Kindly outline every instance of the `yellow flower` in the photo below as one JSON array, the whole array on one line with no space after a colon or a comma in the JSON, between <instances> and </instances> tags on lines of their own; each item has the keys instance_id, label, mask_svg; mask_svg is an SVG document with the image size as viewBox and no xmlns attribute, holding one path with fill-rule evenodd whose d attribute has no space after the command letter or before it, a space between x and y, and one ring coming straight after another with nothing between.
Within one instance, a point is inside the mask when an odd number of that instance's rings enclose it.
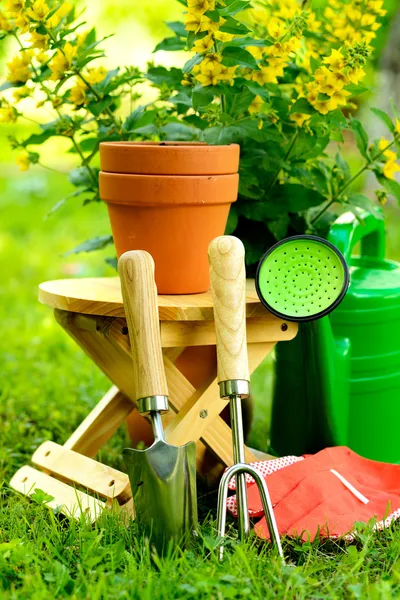
<instances>
[{"instance_id":1,"label":"yellow flower","mask_svg":"<svg viewBox=\"0 0 400 600\"><path fill-rule=\"evenodd\" d=\"M71 68L73 60L76 54L76 47L72 46L68 41L62 50L58 49L56 53L50 62L49 67L52 72L51 79L56 80L60 79L64 76L65 72Z\"/></svg>"},{"instance_id":2,"label":"yellow flower","mask_svg":"<svg viewBox=\"0 0 400 600\"><path fill-rule=\"evenodd\" d=\"M258 46L249 46L245 49L257 60L261 60L263 57L263 48Z\"/></svg>"},{"instance_id":3,"label":"yellow flower","mask_svg":"<svg viewBox=\"0 0 400 600\"><path fill-rule=\"evenodd\" d=\"M215 31L214 34L215 39L216 39L222 42L227 42L231 41L234 37L234 35L232 34L219 31Z\"/></svg>"},{"instance_id":4,"label":"yellow flower","mask_svg":"<svg viewBox=\"0 0 400 600\"><path fill-rule=\"evenodd\" d=\"M85 42L89 32L89 30L86 30L77 36L77 46L79 47L83 46L83 45Z\"/></svg>"},{"instance_id":5,"label":"yellow flower","mask_svg":"<svg viewBox=\"0 0 400 600\"><path fill-rule=\"evenodd\" d=\"M340 71L344 69L345 65L344 57L340 51L335 49L333 49L331 54L329 57L325 57L323 60L324 63L329 65L330 69L333 71Z\"/></svg>"},{"instance_id":6,"label":"yellow flower","mask_svg":"<svg viewBox=\"0 0 400 600\"><path fill-rule=\"evenodd\" d=\"M348 91L341 89L343 90L338 90L334 92L331 96L331 102L333 102L336 104L335 108L339 105L346 105L347 103L347 97L351 95ZM332 108L329 110L333 110ZM330 105L333 106L333 104Z\"/></svg>"},{"instance_id":7,"label":"yellow flower","mask_svg":"<svg viewBox=\"0 0 400 600\"><path fill-rule=\"evenodd\" d=\"M225 19L221 17L220 16L219 22L215 22L213 21L208 17L204 15L201 18L201 25L200 30L203 31L208 31L214 33L214 34L218 31L220 26L221 26L225 23Z\"/></svg>"},{"instance_id":8,"label":"yellow flower","mask_svg":"<svg viewBox=\"0 0 400 600\"><path fill-rule=\"evenodd\" d=\"M356 84L357 84L364 78L366 74L364 70L362 68L358 67L353 67L355 68L350 68L347 73L347 77L350 82Z\"/></svg>"},{"instance_id":9,"label":"yellow flower","mask_svg":"<svg viewBox=\"0 0 400 600\"><path fill-rule=\"evenodd\" d=\"M5 13L0 12L0 31L11 31L13 28L12 24L7 18L4 14Z\"/></svg>"},{"instance_id":10,"label":"yellow flower","mask_svg":"<svg viewBox=\"0 0 400 600\"><path fill-rule=\"evenodd\" d=\"M102 66L98 66L100 67L94 67L88 68L87 72L84 75L86 81L91 84L96 84L101 82L106 77L107 73L107 69Z\"/></svg>"},{"instance_id":11,"label":"yellow flower","mask_svg":"<svg viewBox=\"0 0 400 600\"><path fill-rule=\"evenodd\" d=\"M11 106L0 107L0 122L5 123L11 123L16 121L17 119L17 113L15 109Z\"/></svg>"},{"instance_id":12,"label":"yellow flower","mask_svg":"<svg viewBox=\"0 0 400 600\"><path fill-rule=\"evenodd\" d=\"M221 72L219 75L219 79L222 80L230 82L233 84L233 81L235 74L237 66L229 67L228 67L221 65Z\"/></svg>"},{"instance_id":13,"label":"yellow flower","mask_svg":"<svg viewBox=\"0 0 400 600\"><path fill-rule=\"evenodd\" d=\"M332 109L332 105L330 101L320 101L318 100L313 103L314 108L319 112L324 115L328 113Z\"/></svg>"},{"instance_id":14,"label":"yellow flower","mask_svg":"<svg viewBox=\"0 0 400 600\"><path fill-rule=\"evenodd\" d=\"M300 127L302 127L305 122L311 118L311 115L300 113L292 113L289 118L293 121Z\"/></svg>"},{"instance_id":15,"label":"yellow flower","mask_svg":"<svg viewBox=\"0 0 400 600\"><path fill-rule=\"evenodd\" d=\"M50 11L49 7L44 0L36 0L33 4L31 9L28 10L28 14L30 18L36 21L42 21L46 19L46 17Z\"/></svg>"},{"instance_id":16,"label":"yellow flower","mask_svg":"<svg viewBox=\"0 0 400 600\"><path fill-rule=\"evenodd\" d=\"M395 130L396 134L400 135L400 120L397 118L396 117L395 124Z\"/></svg>"},{"instance_id":17,"label":"yellow flower","mask_svg":"<svg viewBox=\"0 0 400 600\"><path fill-rule=\"evenodd\" d=\"M211 34L208 35L196 41L193 46L193 50L202 54L207 52L211 49L214 44Z\"/></svg>"},{"instance_id":18,"label":"yellow flower","mask_svg":"<svg viewBox=\"0 0 400 600\"><path fill-rule=\"evenodd\" d=\"M215 54L208 54L200 64L200 73L196 74L196 79L204 86L212 85L216 85L220 81L223 68L220 62L220 57Z\"/></svg>"},{"instance_id":19,"label":"yellow flower","mask_svg":"<svg viewBox=\"0 0 400 600\"><path fill-rule=\"evenodd\" d=\"M279 19L275 17L271 17L268 23L267 27L269 35L274 38L278 38L282 36L284 34L285 30L285 23Z\"/></svg>"},{"instance_id":20,"label":"yellow flower","mask_svg":"<svg viewBox=\"0 0 400 600\"><path fill-rule=\"evenodd\" d=\"M63 101L61 97L58 96L54 96L51 101L52 106L55 108L56 108L61 105Z\"/></svg>"},{"instance_id":21,"label":"yellow flower","mask_svg":"<svg viewBox=\"0 0 400 600\"><path fill-rule=\"evenodd\" d=\"M399 171L400 171L400 168L398 164L393 160L388 160L385 164L383 168L383 172L384 176L388 179L394 180L395 178L395 173Z\"/></svg>"},{"instance_id":22,"label":"yellow flower","mask_svg":"<svg viewBox=\"0 0 400 600\"><path fill-rule=\"evenodd\" d=\"M252 114L259 113L264 103L261 97L257 95L258 96L255 96L248 108L249 113Z\"/></svg>"},{"instance_id":23,"label":"yellow flower","mask_svg":"<svg viewBox=\"0 0 400 600\"><path fill-rule=\"evenodd\" d=\"M390 150L386 150L384 153L385 158L386 156L387 161L392 162L397 160L397 156L396 153Z\"/></svg>"},{"instance_id":24,"label":"yellow flower","mask_svg":"<svg viewBox=\"0 0 400 600\"><path fill-rule=\"evenodd\" d=\"M340 90L345 86L349 84L349 81L344 73L342 72L336 71L338 72L329 72L328 76L327 77L327 84L332 86L335 90Z\"/></svg>"},{"instance_id":25,"label":"yellow flower","mask_svg":"<svg viewBox=\"0 0 400 600\"><path fill-rule=\"evenodd\" d=\"M43 35L39 34L35 31L32 31L31 34L30 41L32 45L31 46L31 47L44 50L47 47L48 35Z\"/></svg>"},{"instance_id":26,"label":"yellow flower","mask_svg":"<svg viewBox=\"0 0 400 600\"><path fill-rule=\"evenodd\" d=\"M201 22L201 16L193 13L186 13L184 16L184 21L185 29L188 31L192 31L196 33L200 30Z\"/></svg>"},{"instance_id":27,"label":"yellow flower","mask_svg":"<svg viewBox=\"0 0 400 600\"><path fill-rule=\"evenodd\" d=\"M14 89L13 94L13 96L16 102L18 102L23 99L30 96L32 90L25 85Z\"/></svg>"},{"instance_id":28,"label":"yellow flower","mask_svg":"<svg viewBox=\"0 0 400 600\"><path fill-rule=\"evenodd\" d=\"M221 58L218 54L211 53L206 56L200 64L200 71L204 74L212 73L217 74L221 73L222 69L222 65L220 64Z\"/></svg>"},{"instance_id":29,"label":"yellow flower","mask_svg":"<svg viewBox=\"0 0 400 600\"><path fill-rule=\"evenodd\" d=\"M25 33L30 30L29 29L30 24L29 19L23 14L21 13L20 12L14 20L14 25L19 29L21 33Z\"/></svg>"},{"instance_id":30,"label":"yellow flower","mask_svg":"<svg viewBox=\"0 0 400 600\"><path fill-rule=\"evenodd\" d=\"M16 162L19 167L21 171L25 171L29 169L31 163L30 160L29 154L26 150L17 156Z\"/></svg>"},{"instance_id":31,"label":"yellow flower","mask_svg":"<svg viewBox=\"0 0 400 600\"><path fill-rule=\"evenodd\" d=\"M57 11L48 19L47 23L48 27L53 28L57 27L63 18L69 14L73 7L69 2L63 2L63 3Z\"/></svg>"},{"instance_id":32,"label":"yellow flower","mask_svg":"<svg viewBox=\"0 0 400 600\"><path fill-rule=\"evenodd\" d=\"M39 50L36 55L35 57L38 62L42 64L43 63L47 62L48 58L48 54L43 50Z\"/></svg>"},{"instance_id":33,"label":"yellow flower","mask_svg":"<svg viewBox=\"0 0 400 600\"><path fill-rule=\"evenodd\" d=\"M9 72L6 79L14 83L25 83L31 76L30 63L32 55L32 51L22 51L16 56L7 64Z\"/></svg>"},{"instance_id":34,"label":"yellow flower","mask_svg":"<svg viewBox=\"0 0 400 600\"><path fill-rule=\"evenodd\" d=\"M190 12L198 15L202 15L208 11L215 9L215 0L188 0L187 4Z\"/></svg>"},{"instance_id":35,"label":"yellow flower","mask_svg":"<svg viewBox=\"0 0 400 600\"><path fill-rule=\"evenodd\" d=\"M76 85L70 89L69 98L73 104L77 106L81 106L85 102L86 96L84 87L78 83Z\"/></svg>"},{"instance_id":36,"label":"yellow flower","mask_svg":"<svg viewBox=\"0 0 400 600\"><path fill-rule=\"evenodd\" d=\"M19 13L24 8L25 4L25 0L7 0L6 6L6 10L7 10L12 13Z\"/></svg>"},{"instance_id":37,"label":"yellow flower","mask_svg":"<svg viewBox=\"0 0 400 600\"><path fill-rule=\"evenodd\" d=\"M383 135L380 140L378 146L379 150L383 151L384 150L390 145L390 143Z\"/></svg>"}]
</instances>

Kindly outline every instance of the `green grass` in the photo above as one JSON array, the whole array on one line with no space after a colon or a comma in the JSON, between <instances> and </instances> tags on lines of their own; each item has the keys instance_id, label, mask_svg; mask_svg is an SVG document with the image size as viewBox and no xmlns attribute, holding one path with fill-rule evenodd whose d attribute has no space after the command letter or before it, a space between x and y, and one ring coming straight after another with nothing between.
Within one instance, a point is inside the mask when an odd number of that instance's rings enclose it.
<instances>
[{"instance_id":1,"label":"green grass","mask_svg":"<svg viewBox=\"0 0 400 600\"><path fill-rule=\"evenodd\" d=\"M2 484L0 502L0 599L52 600L62 598L97 600L105 599L242 598L357 598L386 599L400 596L400 529L396 525L383 533L372 534L368 526L362 530L354 545L330 541L303 545L294 540L284 542L289 565L284 567L269 546L253 538L243 546L229 543L224 564L220 564L213 553L216 493L201 490L201 520L200 539L190 551L162 560L153 560L134 523L126 529L116 513L105 515L93 527L84 522L71 522L56 515L41 504L28 500L9 489L7 483L17 468L28 462L33 451L43 441L49 439L62 443L108 388L109 382L54 321L50 309L37 303L37 285L44 280L72 276L110 276L115 273L101 260L111 252L63 258L63 253L85 239L110 231L104 206L89 206L82 210L76 200L48 219L44 218L51 207L69 188L62 178L39 170L20 176L12 166L2 166L5 175L0 181L1 333L0 410L0 480ZM252 381L256 404L256 418L250 443L266 449L271 388L271 367L268 359ZM121 451L128 441L122 427L100 454L99 459L118 468L123 468ZM394 258L400 255L399 240L393 228L390 233L389 255ZM233 525L230 538L234 539L236 529Z\"/></svg>"}]
</instances>

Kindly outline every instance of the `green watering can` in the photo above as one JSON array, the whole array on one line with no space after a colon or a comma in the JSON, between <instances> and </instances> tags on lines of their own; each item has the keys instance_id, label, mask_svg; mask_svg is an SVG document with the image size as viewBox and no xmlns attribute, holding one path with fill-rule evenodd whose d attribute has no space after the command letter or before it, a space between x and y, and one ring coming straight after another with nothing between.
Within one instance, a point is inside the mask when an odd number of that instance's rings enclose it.
<instances>
[{"instance_id":1,"label":"green watering can","mask_svg":"<svg viewBox=\"0 0 400 600\"><path fill-rule=\"evenodd\" d=\"M314 321L299 324L299 333L293 341L278 344L276 352L275 375L271 430L271 450L278 455L313 453L331 445L346 445L364 457L394 463L400 461L400 264L385 259L385 237L384 222L369 214L361 214L361 224L352 213L345 213L333 224L327 240L340 250L350 268L350 286L341 304L329 315ZM352 249L361 241L361 256L352 256Z\"/></svg>"}]
</instances>

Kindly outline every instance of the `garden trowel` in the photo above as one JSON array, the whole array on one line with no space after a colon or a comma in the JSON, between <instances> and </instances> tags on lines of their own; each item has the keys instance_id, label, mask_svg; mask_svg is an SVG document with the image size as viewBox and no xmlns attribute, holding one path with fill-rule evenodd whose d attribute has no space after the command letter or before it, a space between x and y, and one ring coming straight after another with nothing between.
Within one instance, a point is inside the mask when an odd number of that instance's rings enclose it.
<instances>
[{"instance_id":1,"label":"garden trowel","mask_svg":"<svg viewBox=\"0 0 400 600\"><path fill-rule=\"evenodd\" d=\"M187 542L197 525L196 468L196 449L194 441L180 447L169 445L164 438L161 414L168 412L168 391L162 356L156 285L154 279L154 263L151 255L144 251L130 251L122 255L119 260L119 272L133 359L133 370L134 384L139 412L149 418L153 426L154 442L147 450L125 449L123 453L131 485L137 521L143 526L152 546L161 554L166 553L170 546Z\"/></svg>"}]
</instances>

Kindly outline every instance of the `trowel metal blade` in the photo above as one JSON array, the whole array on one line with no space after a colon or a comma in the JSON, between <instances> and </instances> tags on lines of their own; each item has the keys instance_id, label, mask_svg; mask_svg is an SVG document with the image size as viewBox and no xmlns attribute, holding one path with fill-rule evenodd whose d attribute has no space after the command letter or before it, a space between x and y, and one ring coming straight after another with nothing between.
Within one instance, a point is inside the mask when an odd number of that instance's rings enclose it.
<instances>
[{"instance_id":1,"label":"trowel metal blade","mask_svg":"<svg viewBox=\"0 0 400 600\"><path fill-rule=\"evenodd\" d=\"M196 448L193 442L180 447L173 446L159 439L149 448L145 450L125 449L123 453L131 485L137 521L144 527L152 545L161 553L165 552L172 540L175 544L184 543L197 526L196 462Z\"/></svg>"}]
</instances>

